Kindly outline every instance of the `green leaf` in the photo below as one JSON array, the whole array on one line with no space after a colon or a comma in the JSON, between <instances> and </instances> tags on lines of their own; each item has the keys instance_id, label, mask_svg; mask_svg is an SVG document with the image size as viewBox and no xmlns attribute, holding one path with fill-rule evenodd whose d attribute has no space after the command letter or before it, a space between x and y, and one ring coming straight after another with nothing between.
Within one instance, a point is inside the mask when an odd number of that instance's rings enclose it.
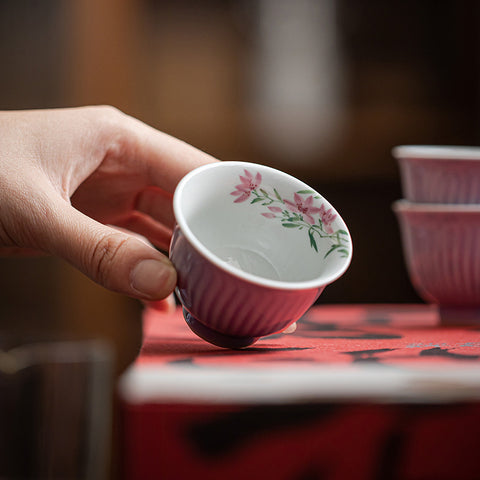
<instances>
[{"instance_id":1,"label":"green leaf","mask_svg":"<svg viewBox=\"0 0 480 480\"><path fill-rule=\"evenodd\" d=\"M344 249L340 249L337 251L343 253L348 256L349 252L348 250Z\"/></svg>"},{"instance_id":2,"label":"green leaf","mask_svg":"<svg viewBox=\"0 0 480 480\"><path fill-rule=\"evenodd\" d=\"M343 234L344 235L348 235L348 232L344 230L339 229L338 231L337 229L337 233Z\"/></svg>"},{"instance_id":3,"label":"green leaf","mask_svg":"<svg viewBox=\"0 0 480 480\"><path fill-rule=\"evenodd\" d=\"M311 248L312 247L314 248L316 252L318 252L318 248L313 234L310 230L308 233L309 235Z\"/></svg>"},{"instance_id":4,"label":"green leaf","mask_svg":"<svg viewBox=\"0 0 480 480\"><path fill-rule=\"evenodd\" d=\"M335 245L333 245L330 249L325 255L324 258L325 258L334 251L340 247L342 246L337 244Z\"/></svg>"},{"instance_id":5,"label":"green leaf","mask_svg":"<svg viewBox=\"0 0 480 480\"><path fill-rule=\"evenodd\" d=\"M312 190L299 190L301 191L297 191L296 193L301 194L315 194L316 192Z\"/></svg>"},{"instance_id":6,"label":"green leaf","mask_svg":"<svg viewBox=\"0 0 480 480\"><path fill-rule=\"evenodd\" d=\"M282 223L282 227L283 226L287 228L296 228L300 226L298 224L290 223Z\"/></svg>"},{"instance_id":7,"label":"green leaf","mask_svg":"<svg viewBox=\"0 0 480 480\"><path fill-rule=\"evenodd\" d=\"M260 190L264 195L264 196L268 197L268 192L261 188Z\"/></svg>"},{"instance_id":8,"label":"green leaf","mask_svg":"<svg viewBox=\"0 0 480 480\"><path fill-rule=\"evenodd\" d=\"M253 204L264 200L265 199L259 197L254 199L249 203Z\"/></svg>"},{"instance_id":9,"label":"green leaf","mask_svg":"<svg viewBox=\"0 0 480 480\"><path fill-rule=\"evenodd\" d=\"M273 189L274 191L274 193L277 199L283 203L284 203L283 200L275 188Z\"/></svg>"}]
</instances>

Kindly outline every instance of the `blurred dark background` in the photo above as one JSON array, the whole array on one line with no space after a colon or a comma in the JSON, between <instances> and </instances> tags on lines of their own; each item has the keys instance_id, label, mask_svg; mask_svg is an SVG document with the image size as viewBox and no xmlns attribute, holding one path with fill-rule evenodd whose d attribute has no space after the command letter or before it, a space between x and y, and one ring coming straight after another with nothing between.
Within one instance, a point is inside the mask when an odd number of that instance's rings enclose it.
<instances>
[{"instance_id":1,"label":"blurred dark background","mask_svg":"<svg viewBox=\"0 0 480 480\"><path fill-rule=\"evenodd\" d=\"M223 0L166 2L158 0L0 0L0 109L44 108L108 103L221 159L239 159L267 164L287 171L317 188L340 212L351 229L354 245L353 263L345 276L325 290L318 303L419 302L408 280L403 261L399 232L390 204L401 195L398 171L390 152L395 144L479 144L479 5L477 1L417 0ZM9 259L1 259L0 313L3 324L65 331L83 335L114 336L127 362L137 347L130 341L138 336L139 304L98 287L58 259L48 258Z\"/></svg>"}]
</instances>

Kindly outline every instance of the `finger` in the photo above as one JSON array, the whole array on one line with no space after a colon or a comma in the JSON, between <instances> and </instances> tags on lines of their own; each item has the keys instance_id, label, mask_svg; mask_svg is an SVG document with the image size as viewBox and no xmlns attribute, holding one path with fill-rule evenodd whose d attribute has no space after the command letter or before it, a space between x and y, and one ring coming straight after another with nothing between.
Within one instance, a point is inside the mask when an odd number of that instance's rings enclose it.
<instances>
[{"instance_id":1,"label":"finger","mask_svg":"<svg viewBox=\"0 0 480 480\"><path fill-rule=\"evenodd\" d=\"M172 292L176 283L176 272L170 261L154 248L130 235L99 223L76 210L65 202L61 202L52 212L47 225L42 226L42 231L45 238L43 242L46 250L65 259L96 282L108 289L144 300L161 300Z\"/></svg>"},{"instance_id":2,"label":"finger","mask_svg":"<svg viewBox=\"0 0 480 480\"><path fill-rule=\"evenodd\" d=\"M157 187L148 187L141 192L137 197L135 205L135 210L142 212L158 221L159 222L173 229L175 222L172 205L172 194L168 193Z\"/></svg>"},{"instance_id":3,"label":"finger","mask_svg":"<svg viewBox=\"0 0 480 480\"><path fill-rule=\"evenodd\" d=\"M187 173L196 168L214 162L218 160L202 151L178 139L157 130L132 117L125 116L128 130L130 134L123 137L125 154L134 154L137 161L141 163L150 182L168 192L173 193L177 184Z\"/></svg>"},{"instance_id":4,"label":"finger","mask_svg":"<svg viewBox=\"0 0 480 480\"><path fill-rule=\"evenodd\" d=\"M172 234L172 230L159 223L150 217L139 212L135 212L126 218L116 222L116 226L123 228L140 235L144 237L157 247L165 251L168 251Z\"/></svg>"},{"instance_id":5,"label":"finger","mask_svg":"<svg viewBox=\"0 0 480 480\"><path fill-rule=\"evenodd\" d=\"M291 334L295 332L298 324L294 323L290 325L287 328L281 332L284 334Z\"/></svg>"},{"instance_id":6,"label":"finger","mask_svg":"<svg viewBox=\"0 0 480 480\"><path fill-rule=\"evenodd\" d=\"M118 231L123 232L138 239L143 242L150 246L154 246L153 245L147 238L142 235L138 234L127 228L121 227L117 225L108 225Z\"/></svg>"}]
</instances>

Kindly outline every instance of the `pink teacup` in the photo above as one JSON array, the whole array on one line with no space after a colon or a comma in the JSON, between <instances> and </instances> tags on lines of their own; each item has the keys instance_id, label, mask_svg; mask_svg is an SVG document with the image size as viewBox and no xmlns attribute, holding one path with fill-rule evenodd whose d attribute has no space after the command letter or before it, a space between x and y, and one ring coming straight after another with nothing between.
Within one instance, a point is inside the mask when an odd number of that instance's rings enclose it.
<instances>
[{"instance_id":1,"label":"pink teacup","mask_svg":"<svg viewBox=\"0 0 480 480\"><path fill-rule=\"evenodd\" d=\"M410 202L406 200L398 200L393 205L393 209L397 216L402 236L402 242L405 260L413 286L424 300L438 305L441 319L446 323L461 322L480 323L480 205L444 204L431 204Z\"/></svg>"},{"instance_id":2,"label":"pink teacup","mask_svg":"<svg viewBox=\"0 0 480 480\"><path fill-rule=\"evenodd\" d=\"M452 204L480 204L480 147L444 146L406 145L395 147L392 152L398 163L401 175L403 193L406 199L413 202Z\"/></svg>"},{"instance_id":3,"label":"pink teacup","mask_svg":"<svg viewBox=\"0 0 480 480\"><path fill-rule=\"evenodd\" d=\"M178 185L174 197L174 214L177 222L171 244L170 257L178 272L177 295L184 308L184 316L191 329L199 336L209 342L226 348L241 348L252 344L260 337L282 331L299 319L316 300L326 286L340 277L348 268L352 255L352 242L347 228L340 216L323 197L303 182L283 172L258 164L231 161L210 164L196 169L185 176Z\"/></svg>"}]
</instances>

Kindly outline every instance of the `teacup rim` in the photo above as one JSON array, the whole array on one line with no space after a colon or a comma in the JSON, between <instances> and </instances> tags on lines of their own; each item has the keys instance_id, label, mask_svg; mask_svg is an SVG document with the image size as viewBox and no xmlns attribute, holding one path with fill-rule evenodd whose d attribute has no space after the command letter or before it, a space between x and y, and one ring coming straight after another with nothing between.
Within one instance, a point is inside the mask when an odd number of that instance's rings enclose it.
<instances>
[{"instance_id":1,"label":"teacup rim","mask_svg":"<svg viewBox=\"0 0 480 480\"><path fill-rule=\"evenodd\" d=\"M256 163L236 160L225 160L204 165L193 169L182 178L175 189L173 200L173 207L176 223L179 228L199 254L205 257L218 268L237 278L243 279L248 282L268 288L283 290L308 290L322 287L332 283L342 276L346 271L350 265L353 253L353 246L350 232L344 220L329 201L314 189L301 180L287 173L272 167ZM343 266L330 275L320 275L311 280L291 282L270 279L239 270L224 262L217 256L206 249L193 233L189 227L181 211L180 205L180 201L183 190L191 178L206 170L214 168L223 168L226 166L239 166L245 168L257 168L265 171L269 171L300 183L312 190L324 200L328 206L332 208L338 216L342 224L342 228L348 232L348 237L350 241L350 247L348 255L343 264Z\"/></svg>"},{"instance_id":2,"label":"teacup rim","mask_svg":"<svg viewBox=\"0 0 480 480\"><path fill-rule=\"evenodd\" d=\"M444 203L422 202L417 202L406 199L398 199L392 203L392 209L397 212L408 212L427 213L431 214L438 213L480 213L480 204L458 203Z\"/></svg>"},{"instance_id":3,"label":"teacup rim","mask_svg":"<svg viewBox=\"0 0 480 480\"><path fill-rule=\"evenodd\" d=\"M392 156L398 160L405 159L421 159L444 160L469 160L471 161L480 160L480 147L474 146L448 145L412 145L406 144L393 147L392 152Z\"/></svg>"}]
</instances>

